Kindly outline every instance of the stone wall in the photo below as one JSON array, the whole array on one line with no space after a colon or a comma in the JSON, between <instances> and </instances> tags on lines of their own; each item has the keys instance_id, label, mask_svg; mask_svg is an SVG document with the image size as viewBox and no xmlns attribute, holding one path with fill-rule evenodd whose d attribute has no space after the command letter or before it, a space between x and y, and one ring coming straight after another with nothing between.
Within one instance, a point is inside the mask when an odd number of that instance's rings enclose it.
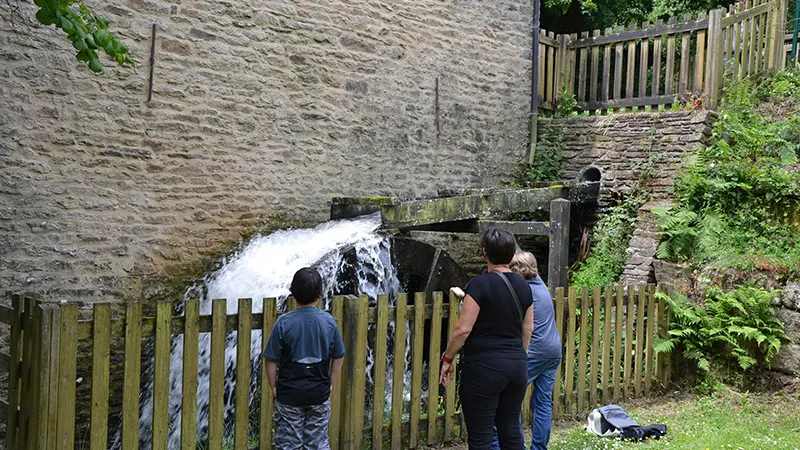
<instances>
[{"instance_id":1,"label":"stone wall","mask_svg":"<svg viewBox=\"0 0 800 450\"><path fill-rule=\"evenodd\" d=\"M563 133L562 179L571 181L578 180L587 167L597 167L601 174L601 204L606 204L611 193L628 190L639 181L652 192L654 201L669 199L676 169L680 166L685 153L693 151L705 143L710 134L715 112L692 112L636 113L557 119L550 123Z\"/></svg>"},{"instance_id":2,"label":"stone wall","mask_svg":"<svg viewBox=\"0 0 800 450\"><path fill-rule=\"evenodd\" d=\"M129 2L89 2L112 21L112 27L131 48L137 70L108 66L107 75L95 76L75 61L71 48L59 30L0 20L0 180L0 289L31 290L49 294L48 298L92 300L119 296L132 277L181 275L200 258L213 257L271 217L315 223L327 219L329 199L335 196L390 195L404 197L434 195L439 187L493 187L513 178L526 152L530 89L531 2L518 0L440 2L433 0L407 2L285 1L138 0ZM153 101L147 104L151 26L157 24ZM31 20L34 5L21 1L21 17ZM0 13L7 18L11 13L3 2Z\"/></svg>"}]
</instances>

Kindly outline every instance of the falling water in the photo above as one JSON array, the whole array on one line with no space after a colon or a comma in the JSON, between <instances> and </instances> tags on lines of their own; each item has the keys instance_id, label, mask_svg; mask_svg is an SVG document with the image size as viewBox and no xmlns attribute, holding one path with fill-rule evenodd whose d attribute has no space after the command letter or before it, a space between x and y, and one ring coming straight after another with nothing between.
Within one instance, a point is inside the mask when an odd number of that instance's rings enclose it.
<instances>
[{"instance_id":1,"label":"falling water","mask_svg":"<svg viewBox=\"0 0 800 450\"><path fill-rule=\"evenodd\" d=\"M326 306L337 287L337 278L349 264L354 264L359 293L369 295L371 303L376 302L378 293L390 293L392 303L400 285L390 258L390 240L377 234L381 218L376 214L352 220L326 222L314 228L279 231L267 236L258 236L229 260L223 262L219 270L206 276L202 284L187 291L187 297L200 295L200 314L211 314L211 299L227 298L227 314L236 313L239 298L254 298L277 297L279 310L289 294L289 287L293 274L302 267L315 266L322 275ZM180 445L180 425L183 339L179 334L172 341L170 372L170 421L169 450L178 449ZM199 343L197 409L197 436L200 443L207 437L208 420L210 333L201 333ZM145 370L146 385L142 391L139 431L141 449L151 450L152 418L152 363ZM225 419L232 417L234 391L236 382L233 378L236 362L236 337L234 332L227 335L225 355ZM260 353L262 338L260 331L252 331L251 359L254 368L250 383L251 403L259 381ZM345 252L354 248L356 257L354 263L346 261ZM117 450L122 446L118 429L112 448ZM261 301L254 301L253 312L260 313L262 309Z\"/></svg>"}]
</instances>

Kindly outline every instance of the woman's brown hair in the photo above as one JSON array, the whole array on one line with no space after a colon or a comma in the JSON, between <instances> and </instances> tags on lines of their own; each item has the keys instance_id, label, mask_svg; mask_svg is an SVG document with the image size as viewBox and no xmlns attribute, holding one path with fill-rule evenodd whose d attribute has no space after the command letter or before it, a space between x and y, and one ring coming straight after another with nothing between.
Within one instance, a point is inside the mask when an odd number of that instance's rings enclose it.
<instances>
[{"instance_id":1,"label":"woman's brown hair","mask_svg":"<svg viewBox=\"0 0 800 450\"><path fill-rule=\"evenodd\" d=\"M509 268L514 272L526 279L534 279L538 274L538 265L535 256L529 252L517 252L512 259Z\"/></svg>"}]
</instances>

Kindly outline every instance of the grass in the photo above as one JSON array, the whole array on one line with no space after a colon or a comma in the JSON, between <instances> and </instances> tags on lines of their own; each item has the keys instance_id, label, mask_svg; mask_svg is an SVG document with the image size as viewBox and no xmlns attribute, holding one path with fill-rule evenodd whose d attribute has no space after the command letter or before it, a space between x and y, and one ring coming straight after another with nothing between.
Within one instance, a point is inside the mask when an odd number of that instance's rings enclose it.
<instances>
[{"instance_id":1,"label":"grass","mask_svg":"<svg viewBox=\"0 0 800 450\"><path fill-rule=\"evenodd\" d=\"M758 395L738 393L730 390L723 390L711 396L701 397L682 396L668 399L664 401L624 405L631 416L641 425L661 423L668 426L668 434L664 439L639 443L624 442L609 438L596 437L583 430L582 425L575 422L560 423L553 429L549 449L558 450L667 449L693 449L800 450L800 393L766 394Z\"/></svg>"}]
</instances>

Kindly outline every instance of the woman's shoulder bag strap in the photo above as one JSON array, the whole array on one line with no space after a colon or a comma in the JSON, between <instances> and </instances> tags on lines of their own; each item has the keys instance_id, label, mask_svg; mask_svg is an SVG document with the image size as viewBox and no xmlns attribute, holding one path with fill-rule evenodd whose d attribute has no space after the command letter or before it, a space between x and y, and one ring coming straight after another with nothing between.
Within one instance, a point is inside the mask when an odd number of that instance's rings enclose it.
<instances>
[{"instance_id":1,"label":"woman's shoulder bag strap","mask_svg":"<svg viewBox=\"0 0 800 450\"><path fill-rule=\"evenodd\" d=\"M520 316L520 320L524 322L525 313L523 309L520 301L515 290L507 278L502 272L498 271L491 271L501 278L508 288L517 306Z\"/></svg>"}]
</instances>

